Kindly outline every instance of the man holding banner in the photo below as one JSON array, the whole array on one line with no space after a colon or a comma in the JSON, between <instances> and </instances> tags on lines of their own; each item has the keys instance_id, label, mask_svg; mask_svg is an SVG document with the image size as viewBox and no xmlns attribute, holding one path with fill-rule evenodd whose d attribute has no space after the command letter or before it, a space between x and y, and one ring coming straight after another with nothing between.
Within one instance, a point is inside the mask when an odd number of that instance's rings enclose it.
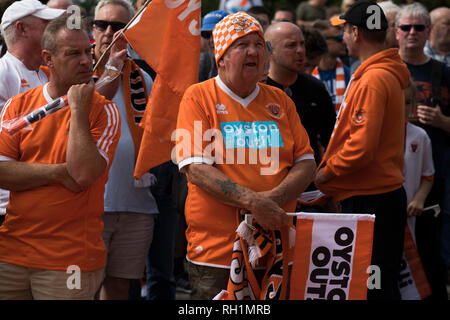
<instances>
[{"instance_id":1,"label":"man holding banner","mask_svg":"<svg viewBox=\"0 0 450 320\"><path fill-rule=\"evenodd\" d=\"M228 288L230 299L274 299L286 297L287 277L287 264L290 259L288 233L289 219L285 212L294 212L297 198L312 180L315 167L314 157L307 134L296 112L294 104L282 90L258 82L264 70L265 53L266 47L261 26L254 18L243 12L239 12L226 17L215 26L213 34L219 76L189 87L181 102L177 126L177 160L180 170L188 174L188 196L186 204L188 266L193 299L211 299L223 289ZM247 246L236 237L236 229L242 220L241 209L252 214L256 221L255 230L265 237L255 241L267 239L265 248L261 248L262 254L269 261L261 266L269 281L263 281L254 274L248 260ZM278 280L271 276L277 274Z\"/></svg>"},{"instance_id":2,"label":"man holding banner","mask_svg":"<svg viewBox=\"0 0 450 320\"><path fill-rule=\"evenodd\" d=\"M397 280L400 269L406 220L406 196L402 184L404 180L402 174L404 154L405 123L404 100L400 92L408 86L409 72L401 60L396 49L384 49L387 21L382 9L374 2L364 0L356 2L343 16L333 19L333 25L344 24L344 39L351 57L360 59L362 63L352 77L339 110L334 131L326 152L317 172L315 183L322 192L341 202L343 213L366 213L375 215L372 264L380 270L381 286L368 291L368 299L399 299Z\"/></svg>"}]
</instances>

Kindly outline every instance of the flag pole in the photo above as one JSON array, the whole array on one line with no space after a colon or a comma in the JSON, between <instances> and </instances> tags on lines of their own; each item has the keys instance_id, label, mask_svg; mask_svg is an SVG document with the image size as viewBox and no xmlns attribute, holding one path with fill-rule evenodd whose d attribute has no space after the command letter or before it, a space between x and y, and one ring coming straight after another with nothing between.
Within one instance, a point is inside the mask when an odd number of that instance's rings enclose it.
<instances>
[{"instance_id":1,"label":"flag pole","mask_svg":"<svg viewBox=\"0 0 450 320\"><path fill-rule=\"evenodd\" d=\"M93 69L93 71L95 71L105 56L109 51L115 43L123 34L127 29L141 13L149 4L152 0L146 0L145 4L139 9L133 17L120 32L112 41L100 57L96 63Z\"/></svg>"}]
</instances>

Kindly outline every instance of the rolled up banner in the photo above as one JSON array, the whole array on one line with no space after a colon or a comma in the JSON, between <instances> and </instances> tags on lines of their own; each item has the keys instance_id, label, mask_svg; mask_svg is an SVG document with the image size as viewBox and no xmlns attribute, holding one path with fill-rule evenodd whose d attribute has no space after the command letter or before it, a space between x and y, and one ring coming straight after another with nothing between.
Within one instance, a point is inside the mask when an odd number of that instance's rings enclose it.
<instances>
[{"instance_id":1,"label":"rolled up banner","mask_svg":"<svg viewBox=\"0 0 450 320\"><path fill-rule=\"evenodd\" d=\"M330 300L365 300L367 296L367 281L369 276L368 269L370 267L372 251L373 232L375 216L367 214L301 213L297 213L296 238L293 257L293 264L290 288L290 300L309 300L313 299Z\"/></svg>"},{"instance_id":2,"label":"rolled up banner","mask_svg":"<svg viewBox=\"0 0 450 320\"><path fill-rule=\"evenodd\" d=\"M431 295L431 288L425 273L423 267L415 242L414 238L412 234L410 225L406 224L405 234L404 247L398 284L402 300L421 300Z\"/></svg>"},{"instance_id":3,"label":"rolled up banner","mask_svg":"<svg viewBox=\"0 0 450 320\"><path fill-rule=\"evenodd\" d=\"M59 98L45 105L22 117L17 118L11 121L7 124L3 124L3 128L8 135L13 135L28 126L61 109L68 106L67 95Z\"/></svg>"}]
</instances>

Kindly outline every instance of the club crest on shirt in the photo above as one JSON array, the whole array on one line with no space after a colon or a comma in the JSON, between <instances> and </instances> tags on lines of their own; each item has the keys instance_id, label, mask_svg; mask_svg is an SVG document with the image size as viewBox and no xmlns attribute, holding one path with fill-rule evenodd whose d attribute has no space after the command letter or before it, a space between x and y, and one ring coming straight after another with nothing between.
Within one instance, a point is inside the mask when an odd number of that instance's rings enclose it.
<instances>
[{"instance_id":1,"label":"club crest on shirt","mask_svg":"<svg viewBox=\"0 0 450 320\"><path fill-rule=\"evenodd\" d=\"M418 143L416 142L411 142L410 147L410 151L414 153L416 153L418 148Z\"/></svg>"},{"instance_id":2,"label":"club crest on shirt","mask_svg":"<svg viewBox=\"0 0 450 320\"><path fill-rule=\"evenodd\" d=\"M284 116L284 112L280 106L281 105L279 105L275 103L270 103L265 106L266 109L273 118L279 119L283 117Z\"/></svg>"},{"instance_id":3,"label":"club crest on shirt","mask_svg":"<svg viewBox=\"0 0 450 320\"><path fill-rule=\"evenodd\" d=\"M356 124L361 124L365 119L365 113L366 113L365 111L360 109L361 110L358 110L355 114L353 119Z\"/></svg>"},{"instance_id":4,"label":"club crest on shirt","mask_svg":"<svg viewBox=\"0 0 450 320\"><path fill-rule=\"evenodd\" d=\"M237 32L246 31L246 30L251 28L254 24L251 20L243 16L237 16L232 22L234 29Z\"/></svg>"}]
</instances>

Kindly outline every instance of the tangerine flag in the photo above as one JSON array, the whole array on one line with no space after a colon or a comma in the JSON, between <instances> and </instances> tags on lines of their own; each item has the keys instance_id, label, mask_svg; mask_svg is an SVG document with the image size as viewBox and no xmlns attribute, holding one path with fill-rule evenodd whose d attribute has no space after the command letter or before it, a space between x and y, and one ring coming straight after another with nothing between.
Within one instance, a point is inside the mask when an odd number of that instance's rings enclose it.
<instances>
[{"instance_id":1,"label":"tangerine flag","mask_svg":"<svg viewBox=\"0 0 450 320\"><path fill-rule=\"evenodd\" d=\"M371 260L374 222L375 216L366 214L345 214L313 213L297 213L296 237L294 249L290 290L290 299L299 300L321 299L326 300L365 300L367 296L367 281L369 277L367 271L370 266Z\"/></svg>"},{"instance_id":2,"label":"tangerine flag","mask_svg":"<svg viewBox=\"0 0 450 320\"><path fill-rule=\"evenodd\" d=\"M415 220L415 217L408 217L408 224L406 225L405 234L403 256L401 262L401 268L398 283L402 300L421 300L426 298L431 295L431 288L425 273L423 267L415 242L412 230L413 230L411 220Z\"/></svg>"},{"instance_id":3,"label":"tangerine flag","mask_svg":"<svg viewBox=\"0 0 450 320\"><path fill-rule=\"evenodd\" d=\"M151 67L157 73L141 125L144 129L142 140L136 163L135 178L139 178L151 168L169 160L173 146L171 136L176 127L179 104L186 88L197 82L198 76L200 49L200 18L201 0L154 0L140 14L124 33L127 40L138 53Z\"/></svg>"}]
</instances>

